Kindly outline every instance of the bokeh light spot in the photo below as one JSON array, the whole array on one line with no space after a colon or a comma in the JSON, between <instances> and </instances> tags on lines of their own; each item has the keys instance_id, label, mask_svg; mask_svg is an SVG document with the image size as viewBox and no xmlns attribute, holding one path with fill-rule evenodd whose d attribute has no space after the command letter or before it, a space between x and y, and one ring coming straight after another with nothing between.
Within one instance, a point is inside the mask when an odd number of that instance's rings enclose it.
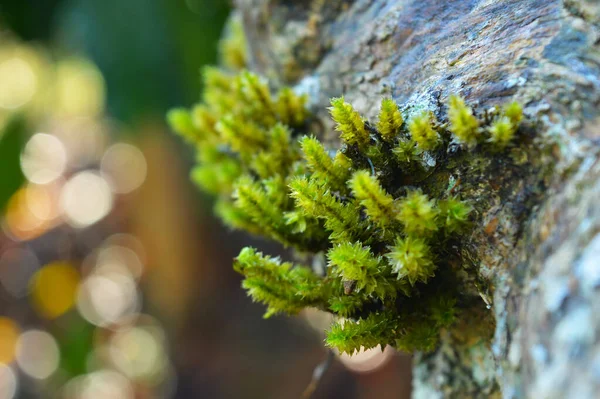
<instances>
[{"instance_id":1,"label":"bokeh light spot","mask_svg":"<svg viewBox=\"0 0 600 399\"><path fill-rule=\"evenodd\" d=\"M58 184L52 184L42 185L28 184L26 192L26 204L29 211L32 215L43 222L48 222L52 221L58 217L58 201L59 189Z\"/></svg>"},{"instance_id":2,"label":"bokeh light spot","mask_svg":"<svg viewBox=\"0 0 600 399\"><path fill-rule=\"evenodd\" d=\"M103 78L96 66L86 60L75 58L63 61L58 65L57 72L56 89L57 103L54 105L56 110L65 114L65 116L94 116L99 114L103 111L105 99L105 87Z\"/></svg>"},{"instance_id":3,"label":"bokeh light spot","mask_svg":"<svg viewBox=\"0 0 600 399\"><path fill-rule=\"evenodd\" d=\"M83 171L73 176L65 185L62 191L60 200L61 208L69 224L80 228L88 226L97 222L106 216L110 211L112 207L113 199L110 187L106 180L96 173L89 171Z\"/></svg>"},{"instance_id":4,"label":"bokeh light spot","mask_svg":"<svg viewBox=\"0 0 600 399\"><path fill-rule=\"evenodd\" d=\"M166 359L160 336L153 328L137 327L121 330L116 333L111 340L110 355L112 360L119 370L132 379L159 379L166 365Z\"/></svg>"},{"instance_id":5,"label":"bokeh light spot","mask_svg":"<svg viewBox=\"0 0 600 399\"><path fill-rule=\"evenodd\" d=\"M32 279L31 292L31 298L35 307L42 316L51 319L58 317L70 310L75 305L76 294L80 278L77 270L70 263L53 263L45 266L36 273Z\"/></svg>"},{"instance_id":6,"label":"bokeh light spot","mask_svg":"<svg viewBox=\"0 0 600 399\"><path fill-rule=\"evenodd\" d=\"M78 117L71 119L58 121L54 127L53 134L60 139L64 146L68 155L69 166L75 169L84 168L99 163L106 149L107 144L110 140L109 136L109 132L112 128L111 123L105 120L101 120L85 117Z\"/></svg>"},{"instance_id":7,"label":"bokeh light spot","mask_svg":"<svg viewBox=\"0 0 600 399\"><path fill-rule=\"evenodd\" d=\"M140 186L144 181L146 177L147 167L145 158L143 154L139 149L132 145L123 143L118 143L109 147L102 159L101 164L102 175L109 180L115 193L124 194L131 192Z\"/></svg>"},{"instance_id":8,"label":"bokeh light spot","mask_svg":"<svg viewBox=\"0 0 600 399\"><path fill-rule=\"evenodd\" d=\"M19 108L29 102L33 97L37 88L37 78L30 64L21 58L15 57L0 63L0 107L5 109L12 110Z\"/></svg>"},{"instance_id":9,"label":"bokeh light spot","mask_svg":"<svg viewBox=\"0 0 600 399\"><path fill-rule=\"evenodd\" d=\"M21 167L25 176L30 182L38 184L46 184L51 182L61 176L66 167L67 161L67 154L63 143L56 137L52 135L44 133L35 133L29 140L25 146L21 158Z\"/></svg>"},{"instance_id":10,"label":"bokeh light spot","mask_svg":"<svg viewBox=\"0 0 600 399\"><path fill-rule=\"evenodd\" d=\"M13 238L17 240L28 240L38 237L46 231L49 224L47 220L42 219L32 212L29 204L32 200L32 195L29 193L30 187L26 186L18 190L10 199L7 205L4 221L4 227L7 233ZM42 201L44 199L37 197Z\"/></svg>"},{"instance_id":11,"label":"bokeh light spot","mask_svg":"<svg viewBox=\"0 0 600 399\"><path fill-rule=\"evenodd\" d=\"M23 333L19 338L17 345L16 357L18 364L23 371L25 373L33 378L40 379L46 379L55 372L58 367L60 359L60 354L58 346L55 340L49 333L39 330L30 330Z\"/></svg>"},{"instance_id":12,"label":"bokeh light spot","mask_svg":"<svg viewBox=\"0 0 600 399\"><path fill-rule=\"evenodd\" d=\"M119 272L131 273L132 276L136 279L140 277L143 271L143 266L136 252L129 248L117 245L111 245L100 250L97 257L97 268L100 272L113 270Z\"/></svg>"},{"instance_id":13,"label":"bokeh light spot","mask_svg":"<svg viewBox=\"0 0 600 399\"><path fill-rule=\"evenodd\" d=\"M132 399L135 397L132 385L126 377L116 371L108 370L99 370L84 376L73 379L66 385L63 391L63 397L70 399Z\"/></svg>"},{"instance_id":14,"label":"bokeh light spot","mask_svg":"<svg viewBox=\"0 0 600 399\"><path fill-rule=\"evenodd\" d=\"M5 399L13 399L16 395L18 385L18 381L14 371L9 367L5 365L0 365L0 398Z\"/></svg>"},{"instance_id":15,"label":"bokeh light spot","mask_svg":"<svg viewBox=\"0 0 600 399\"><path fill-rule=\"evenodd\" d=\"M111 268L106 269L101 269L87 278L80 288L77 297L77 306L79 311L83 317L93 324L104 327L117 323L125 319L130 318L139 312L140 305L140 300L135 281L131 275L123 268L119 269Z\"/></svg>"},{"instance_id":16,"label":"bokeh light spot","mask_svg":"<svg viewBox=\"0 0 600 399\"><path fill-rule=\"evenodd\" d=\"M361 347L361 350L355 353L351 356L347 354L340 354L339 357L340 361L351 371L359 373L368 373L373 372L380 368L384 365L394 356L395 352L393 348L388 346L382 351L380 344L379 346L366 350Z\"/></svg>"}]
</instances>

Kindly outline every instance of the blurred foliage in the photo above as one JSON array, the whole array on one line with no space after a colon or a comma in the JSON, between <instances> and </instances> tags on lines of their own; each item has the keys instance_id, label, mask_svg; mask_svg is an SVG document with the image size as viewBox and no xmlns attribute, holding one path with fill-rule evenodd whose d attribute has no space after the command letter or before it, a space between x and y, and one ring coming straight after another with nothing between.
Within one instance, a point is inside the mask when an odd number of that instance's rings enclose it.
<instances>
[{"instance_id":1,"label":"blurred foliage","mask_svg":"<svg viewBox=\"0 0 600 399\"><path fill-rule=\"evenodd\" d=\"M106 90L102 74L91 61L81 56L59 54L47 46L16 39L10 32L2 31L0 46L0 199L0 306L11 311L0 323L0 373L9 370L11 378L1 381L0 398L11 399L15 397L124 398L142 397L137 392L159 392L171 382L166 372L171 366L169 352L163 349L164 328L152 315L141 313L143 298L138 284L144 273L141 257L143 250L135 237L123 234L122 215L130 215L125 202L116 201L117 197L133 191L142 184L146 174L146 162L143 154L131 144L114 141L108 134L118 131L104 112ZM101 396L92 382L105 375L118 376L118 381L103 381L103 386L110 386L110 396ZM98 355L101 348L113 348L113 354ZM37 380L35 385L22 374Z\"/></svg>"},{"instance_id":2,"label":"blurred foliage","mask_svg":"<svg viewBox=\"0 0 600 399\"><path fill-rule=\"evenodd\" d=\"M217 56L216 44L229 10L229 6L226 0L129 0L125 2L117 0L30 0L25 7L21 0L5 0L0 6L0 23L13 30L21 39L53 42L68 53L78 52L86 54L95 62L102 71L106 80L108 95L108 110L111 115L125 122L137 122L149 119L161 120L165 110L176 104L193 102L201 88L198 67L216 62Z\"/></svg>"},{"instance_id":3,"label":"blurred foliage","mask_svg":"<svg viewBox=\"0 0 600 399\"><path fill-rule=\"evenodd\" d=\"M229 10L229 4L224 0L160 0L156 1L132 0L125 2L114 0L28 0L25 5L22 0L3 0L0 6L0 26L7 28L23 40L50 43L68 53L82 52L88 55L102 70L106 82L108 113L125 122L137 122L150 119L161 120L165 110L176 104L191 102L201 89L198 66L216 62L217 56L217 41ZM0 136L0 166L3 178L0 190L0 209L4 208L9 198L24 181L19 166L19 155L25 142L26 128L23 118L15 118Z\"/></svg>"},{"instance_id":4,"label":"blurred foliage","mask_svg":"<svg viewBox=\"0 0 600 399\"><path fill-rule=\"evenodd\" d=\"M57 11L57 7L64 0L27 0L25 7L23 0L3 0L0 4L0 24L4 25L14 32L17 32L22 39L27 40L45 40L49 39L52 27L52 22Z\"/></svg>"},{"instance_id":5,"label":"blurred foliage","mask_svg":"<svg viewBox=\"0 0 600 399\"><path fill-rule=\"evenodd\" d=\"M94 346L94 334L96 330L95 326L88 322L78 314L72 313L65 322L68 326L55 333L61 353L61 368L71 376L75 376L85 374L88 368L88 363L90 352Z\"/></svg>"},{"instance_id":6,"label":"blurred foliage","mask_svg":"<svg viewBox=\"0 0 600 399\"><path fill-rule=\"evenodd\" d=\"M24 177L20 167L20 154L25 142L25 136L26 124L24 118L15 115L9 122L0 134L0 169L2 177L0 188L0 212L3 211L10 197L17 191L24 181Z\"/></svg>"},{"instance_id":7,"label":"blurred foliage","mask_svg":"<svg viewBox=\"0 0 600 399\"><path fill-rule=\"evenodd\" d=\"M216 42L228 12L227 4L221 0L162 0L158 1L132 0L125 2L117 0L72 0L60 19L60 42L65 44L69 50L78 50L87 53L103 72L107 83L109 113L121 120L135 122L153 117L160 117L169 106L196 98L200 89L199 66L216 61Z\"/></svg>"}]
</instances>

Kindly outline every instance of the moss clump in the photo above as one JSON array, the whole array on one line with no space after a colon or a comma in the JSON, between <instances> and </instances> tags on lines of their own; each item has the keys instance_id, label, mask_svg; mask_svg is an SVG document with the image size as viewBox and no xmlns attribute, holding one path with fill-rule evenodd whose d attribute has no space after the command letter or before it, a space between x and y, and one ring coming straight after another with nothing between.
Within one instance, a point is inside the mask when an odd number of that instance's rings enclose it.
<instances>
[{"instance_id":1,"label":"moss clump","mask_svg":"<svg viewBox=\"0 0 600 399\"><path fill-rule=\"evenodd\" d=\"M310 115L305 106L306 98L286 87L276 92L259 76L239 68L239 62L227 62L231 70L205 69L203 101L190 111L179 109L170 112L168 118L173 129L196 148L198 164L191 173L198 186L217 196L215 210L229 226L273 239L301 252L326 254L328 265L324 276L317 275L308 267L265 256L251 248L244 248L235 260L234 269L245 276L243 286L253 299L268 306L265 318L277 313L295 314L305 307L314 307L343 317L346 321L334 324L328 333L326 343L344 352L388 344L407 351L434 349L442 328L448 328L460 317L461 297L458 291L461 257L457 250L468 228L473 206L456 195L456 187L432 192L426 181L428 173L423 151L439 155L437 159L449 159L447 148L452 132L458 141L472 147L478 143L500 149L507 145L517 130L522 114L519 105L510 104L490 123L478 119L461 98L450 98L449 131L434 121L431 113L426 112L416 116L406 125L396 104L391 99L383 99L377 125L369 125L343 97L332 99L330 112L342 139L342 147L335 152L309 133ZM505 132L508 122L512 136ZM481 140L488 132L489 140Z\"/></svg>"},{"instance_id":2,"label":"moss clump","mask_svg":"<svg viewBox=\"0 0 600 399\"><path fill-rule=\"evenodd\" d=\"M343 97L338 98L333 98L331 101L330 113L332 118L336 124L336 130L340 132L341 139L351 145L356 145L360 148L364 148L369 142L370 136L365 127L365 124L363 119L357 111L353 108L351 104L347 103Z\"/></svg>"},{"instance_id":3,"label":"moss clump","mask_svg":"<svg viewBox=\"0 0 600 399\"><path fill-rule=\"evenodd\" d=\"M424 111L419 114L412 117L409 123L409 131L413 140L418 146L424 150L433 150L439 145L440 141L438 133L434 130L434 117L432 113L428 111Z\"/></svg>"},{"instance_id":4,"label":"moss clump","mask_svg":"<svg viewBox=\"0 0 600 399\"><path fill-rule=\"evenodd\" d=\"M489 141L495 145L497 149L502 149L508 145L509 145L513 138L523 117L522 107L517 102L512 102L504 107L501 114L494 120L488 129L490 136Z\"/></svg>"},{"instance_id":5,"label":"moss clump","mask_svg":"<svg viewBox=\"0 0 600 399\"><path fill-rule=\"evenodd\" d=\"M378 117L377 128L383 139L390 142L394 141L403 123L403 118L396 103L391 99L383 99L381 103L381 109Z\"/></svg>"},{"instance_id":6,"label":"moss clump","mask_svg":"<svg viewBox=\"0 0 600 399\"><path fill-rule=\"evenodd\" d=\"M219 56L221 64L230 69L243 69L247 63L247 45L240 14L234 13L227 23L224 36L219 44Z\"/></svg>"},{"instance_id":7,"label":"moss clump","mask_svg":"<svg viewBox=\"0 0 600 399\"><path fill-rule=\"evenodd\" d=\"M449 102L448 116L450 123L450 130L455 136L459 142L471 147L475 146L477 143L480 135L479 122L473 114L472 109L466 105L464 100L458 96L454 95L450 97Z\"/></svg>"},{"instance_id":8,"label":"moss clump","mask_svg":"<svg viewBox=\"0 0 600 399\"><path fill-rule=\"evenodd\" d=\"M428 279L434 276L434 272L436 267L433 261L431 249L424 238L415 238L410 235L404 238L398 237L393 246L388 247L389 251L386 255L394 271L397 275L399 279L406 278L413 287L417 281L427 283Z\"/></svg>"}]
</instances>

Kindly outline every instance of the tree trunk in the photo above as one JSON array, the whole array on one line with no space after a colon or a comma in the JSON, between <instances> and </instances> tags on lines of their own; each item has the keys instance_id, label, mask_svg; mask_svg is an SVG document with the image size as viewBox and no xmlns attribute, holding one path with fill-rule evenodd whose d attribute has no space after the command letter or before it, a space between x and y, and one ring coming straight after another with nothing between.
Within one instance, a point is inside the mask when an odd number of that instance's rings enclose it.
<instances>
[{"instance_id":1,"label":"tree trunk","mask_svg":"<svg viewBox=\"0 0 600 399\"><path fill-rule=\"evenodd\" d=\"M477 225L464 250L475 278L473 288L489 306L489 312L495 319L495 331L491 341L468 345L447 334L436 353L415 355L414 398L461 397L595 398L600 386L600 283L600 164L598 157L600 134L600 35L600 3L593 0L286 0L238 0L249 42L252 68L279 83L294 84L310 94L312 108L328 127L327 109L329 97L343 95L364 115L374 119L382 96L390 96L400 104L422 105L435 110L443 120L448 96L457 92L481 110L515 99L524 105L529 124L518 143L503 158L478 155L455 168L462 189L477 197ZM332 129L326 129L326 137L337 140Z\"/></svg>"}]
</instances>

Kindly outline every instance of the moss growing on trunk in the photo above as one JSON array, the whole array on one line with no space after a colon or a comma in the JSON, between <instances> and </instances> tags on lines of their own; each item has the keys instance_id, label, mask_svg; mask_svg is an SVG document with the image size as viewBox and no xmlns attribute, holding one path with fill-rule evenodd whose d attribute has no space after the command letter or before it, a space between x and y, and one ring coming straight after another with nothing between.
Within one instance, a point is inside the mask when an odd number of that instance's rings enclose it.
<instances>
[{"instance_id":1,"label":"moss growing on trunk","mask_svg":"<svg viewBox=\"0 0 600 399\"><path fill-rule=\"evenodd\" d=\"M522 117L521 107L514 103L497 112L480 117L458 96L451 97L448 112L449 126L438 123L428 110L405 122L396 102L383 98L379 120L375 125L367 121L342 97L332 99L330 111L343 144L337 151L327 148L310 133L311 116L305 107L306 99L289 88L273 91L266 80L246 70L222 70L211 68L205 71L203 101L190 110L180 109L171 111L168 116L172 128L197 149L198 166L192 171L192 178L203 189L217 196L216 211L229 226L273 239L304 253L325 253L329 262L324 275L318 275L309 268L266 256L252 248L244 248L235 261L235 270L245 276L243 286L254 300L267 305L266 317L279 313L295 314L306 307L313 307L339 315L343 320L333 325L325 342L343 352L389 344L406 351L435 349L441 330L451 328L472 305L461 295L460 283L465 270L461 250L468 235L475 202L460 196L460 184L451 181L451 169L465 155L455 145L501 150L511 143ZM230 68L239 66L237 62L228 62Z\"/></svg>"}]
</instances>

